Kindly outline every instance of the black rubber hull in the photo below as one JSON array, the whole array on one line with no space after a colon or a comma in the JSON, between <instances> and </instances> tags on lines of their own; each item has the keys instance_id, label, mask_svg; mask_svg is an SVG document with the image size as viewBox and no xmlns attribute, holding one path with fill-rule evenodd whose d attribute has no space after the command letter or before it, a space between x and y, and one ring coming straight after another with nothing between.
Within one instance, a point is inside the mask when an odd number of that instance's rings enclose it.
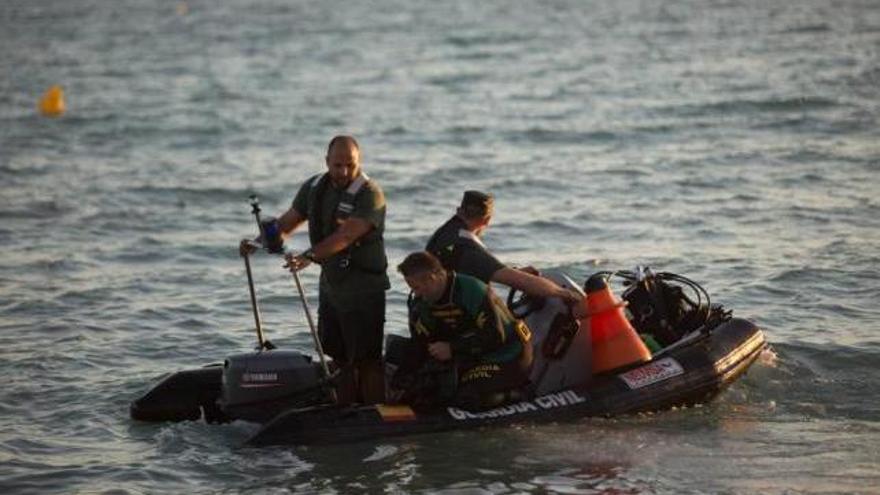
<instances>
[{"instance_id":1,"label":"black rubber hull","mask_svg":"<svg viewBox=\"0 0 880 495\"><path fill-rule=\"evenodd\" d=\"M130 414L133 419L153 422L198 420L203 417L209 422L222 422L228 420L216 404L221 392L223 366L219 364L196 369L175 372L164 379L146 394L130 404Z\"/></svg>"},{"instance_id":2,"label":"black rubber hull","mask_svg":"<svg viewBox=\"0 0 880 495\"><path fill-rule=\"evenodd\" d=\"M487 411L472 413L452 408L423 412L397 406L371 406L353 407L321 406L289 410L280 414L261 428L248 442L252 445L338 443L361 441L498 424L561 421L593 416L609 416L667 409L674 406L701 403L711 399L748 369L766 345L762 332L754 324L742 319L732 319L713 330L710 334L663 354L646 364L597 377L588 386L576 387Z\"/></svg>"}]
</instances>

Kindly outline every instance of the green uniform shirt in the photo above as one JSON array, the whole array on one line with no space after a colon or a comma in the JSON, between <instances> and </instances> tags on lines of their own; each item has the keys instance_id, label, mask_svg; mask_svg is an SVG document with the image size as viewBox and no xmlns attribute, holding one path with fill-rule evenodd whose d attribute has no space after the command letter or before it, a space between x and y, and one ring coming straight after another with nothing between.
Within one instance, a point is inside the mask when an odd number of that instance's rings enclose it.
<instances>
[{"instance_id":1,"label":"green uniform shirt","mask_svg":"<svg viewBox=\"0 0 880 495\"><path fill-rule=\"evenodd\" d=\"M385 269L387 265L383 238L386 207L384 194L376 182L369 180L359 189L354 198L353 209L348 216L368 221L373 227L373 231L347 249L322 262L321 266L320 289L321 293L332 298L337 306L345 308L356 307L360 294L367 292L384 291L391 287ZM336 188L328 178L321 197L316 193L319 181L314 178L301 186L292 204L293 209L311 221L310 215L320 215L319 223L323 231L319 233L319 238L323 239L336 231L342 220L337 217L339 204L346 194L345 189Z\"/></svg>"},{"instance_id":2,"label":"green uniform shirt","mask_svg":"<svg viewBox=\"0 0 880 495\"><path fill-rule=\"evenodd\" d=\"M451 272L451 278L445 293L439 301L432 303L416 298L415 310L411 316L414 320L411 329L415 340L428 343L440 341L449 341L454 358L468 362L509 362L517 359L530 340L530 332L524 323L515 319L504 304L487 285L474 277Z\"/></svg>"}]
</instances>

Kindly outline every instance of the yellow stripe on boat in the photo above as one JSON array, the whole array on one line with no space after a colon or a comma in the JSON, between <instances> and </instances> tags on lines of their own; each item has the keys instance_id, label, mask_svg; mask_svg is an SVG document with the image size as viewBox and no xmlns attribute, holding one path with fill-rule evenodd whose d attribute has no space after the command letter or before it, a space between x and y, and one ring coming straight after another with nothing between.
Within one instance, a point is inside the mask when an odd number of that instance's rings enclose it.
<instances>
[{"instance_id":1,"label":"yellow stripe on boat","mask_svg":"<svg viewBox=\"0 0 880 495\"><path fill-rule=\"evenodd\" d=\"M403 405L396 405L378 404L376 408L383 420L388 422L397 421L410 421L416 419L416 414L409 406Z\"/></svg>"}]
</instances>

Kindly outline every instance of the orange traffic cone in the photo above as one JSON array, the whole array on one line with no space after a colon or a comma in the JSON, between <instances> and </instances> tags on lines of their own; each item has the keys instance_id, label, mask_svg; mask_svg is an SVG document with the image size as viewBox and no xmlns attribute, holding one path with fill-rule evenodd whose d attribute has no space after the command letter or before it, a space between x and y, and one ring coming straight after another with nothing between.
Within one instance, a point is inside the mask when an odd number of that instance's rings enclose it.
<instances>
[{"instance_id":1,"label":"orange traffic cone","mask_svg":"<svg viewBox=\"0 0 880 495\"><path fill-rule=\"evenodd\" d=\"M596 274L587 281L585 288L587 295L587 315L582 324L582 328L589 328L592 341L592 370L594 374L638 362L644 362L651 359L651 353L639 337L624 315L623 308L626 303L617 300L601 274Z\"/></svg>"}]
</instances>

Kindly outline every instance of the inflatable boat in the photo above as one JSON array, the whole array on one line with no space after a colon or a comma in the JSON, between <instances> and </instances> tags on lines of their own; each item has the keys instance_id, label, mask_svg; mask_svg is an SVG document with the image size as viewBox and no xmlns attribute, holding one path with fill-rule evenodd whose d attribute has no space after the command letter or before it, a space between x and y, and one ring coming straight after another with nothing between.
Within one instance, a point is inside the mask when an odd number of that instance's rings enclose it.
<instances>
[{"instance_id":1,"label":"inflatable boat","mask_svg":"<svg viewBox=\"0 0 880 495\"><path fill-rule=\"evenodd\" d=\"M538 300L510 293L507 306L531 328L535 356L530 383L507 402L488 410L470 411L442 404L428 407L396 403L342 407L333 403L333 378L324 362L301 352L275 349L263 339L254 297L259 344L258 351L227 357L224 362L171 374L130 405L131 418L142 421L202 420L215 424L239 419L263 424L247 443L254 445L287 444L297 445L365 441L398 436L493 425L562 421L593 416L615 416L707 402L746 371L767 345L761 330L750 321L732 316L730 311L710 303L708 294L701 286L681 276L638 267L634 271L600 272L590 277L582 287L563 273L547 275L557 283L585 294L585 301L602 300L590 291L604 288L610 306L592 309L584 319L577 321L567 305L556 299ZM621 279L625 288L617 301L606 284ZM386 351L387 375L391 376L395 367L393 352Z\"/></svg>"}]
</instances>

